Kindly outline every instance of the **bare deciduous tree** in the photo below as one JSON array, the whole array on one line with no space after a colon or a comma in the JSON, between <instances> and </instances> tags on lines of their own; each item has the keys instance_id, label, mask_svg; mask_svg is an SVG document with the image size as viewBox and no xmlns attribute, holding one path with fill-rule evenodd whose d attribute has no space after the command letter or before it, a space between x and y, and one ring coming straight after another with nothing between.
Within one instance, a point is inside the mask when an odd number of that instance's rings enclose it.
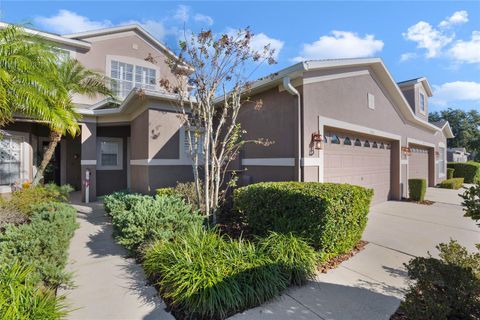
<instances>
[{"instance_id":1,"label":"bare deciduous tree","mask_svg":"<svg viewBox=\"0 0 480 320\"><path fill-rule=\"evenodd\" d=\"M235 185L237 180L235 172L228 169L231 161L235 159L241 147L248 143L267 146L273 143L265 139L243 140L245 132L237 121L241 107L247 103L255 103L255 109L261 108L261 101L251 101L249 97L250 88L249 79L255 70L264 63L274 64L274 50L268 45L259 51L252 48L252 32L247 28L238 30L237 33L216 35L210 30L187 36L185 32L185 40L180 42L181 52L179 60L168 61L171 68L177 76L175 81L161 80L161 86L170 92L177 94L179 98L178 105L179 113L184 124L189 143L189 151L191 158L196 191L199 203L211 219L212 223L216 223L217 212L229 187Z\"/></svg>"}]
</instances>

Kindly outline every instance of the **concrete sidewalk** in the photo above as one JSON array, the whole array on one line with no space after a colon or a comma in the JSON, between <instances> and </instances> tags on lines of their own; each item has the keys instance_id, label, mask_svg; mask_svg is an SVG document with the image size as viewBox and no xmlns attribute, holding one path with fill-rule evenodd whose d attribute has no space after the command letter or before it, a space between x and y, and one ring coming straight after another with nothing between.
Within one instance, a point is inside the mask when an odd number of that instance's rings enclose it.
<instances>
[{"instance_id":1,"label":"concrete sidewalk","mask_svg":"<svg viewBox=\"0 0 480 320\"><path fill-rule=\"evenodd\" d=\"M78 211L78 220L81 226L75 233L70 246L68 270L74 273L73 280L75 285L73 289L63 290L59 293L67 295L67 301L72 308L78 308L69 315L68 319L89 320L102 320L113 319L118 320L157 319L174 319L172 315L165 311L165 304L159 299L155 289L147 285L141 266L135 263L133 259L126 258L127 252L120 246L115 243L112 234L112 227L106 216L101 204L95 203L88 205L75 205Z\"/></svg>"},{"instance_id":2,"label":"concrete sidewalk","mask_svg":"<svg viewBox=\"0 0 480 320\"><path fill-rule=\"evenodd\" d=\"M472 220L464 217L461 206L461 198L457 195L465 190L458 191L430 188L427 192L427 199L438 202L430 206L404 202L386 202L373 207L369 215L369 221L363 238L370 242L363 251L326 274L320 274L314 281L303 287L291 289L277 300L260 307L235 315L232 319L310 319L367 320L388 319L398 306L408 285L406 272L403 264L416 256L425 256L429 250L433 255L437 254L436 245L454 238L473 251L475 243L480 243L480 230Z\"/></svg>"}]
</instances>

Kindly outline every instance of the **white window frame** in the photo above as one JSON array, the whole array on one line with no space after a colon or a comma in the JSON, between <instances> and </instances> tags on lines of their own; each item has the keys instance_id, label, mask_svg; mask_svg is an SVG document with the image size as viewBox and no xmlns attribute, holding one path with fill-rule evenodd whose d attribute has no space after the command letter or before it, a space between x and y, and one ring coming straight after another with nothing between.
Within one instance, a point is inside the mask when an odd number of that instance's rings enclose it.
<instances>
[{"instance_id":1,"label":"white window frame","mask_svg":"<svg viewBox=\"0 0 480 320\"><path fill-rule=\"evenodd\" d=\"M149 90L159 91L159 88L160 70L158 67L150 62L144 60L131 57L112 55L106 55L106 75L113 80L131 82L127 80L117 79L111 78L111 69L112 61L119 61L117 62L133 65L133 75L131 83L132 83L132 89L136 87L136 67L148 68L155 70L155 85L150 84L146 84L141 87L150 86L154 88ZM123 97L119 98L125 98L128 94L128 93ZM142 80L143 82L143 75Z\"/></svg>"},{"instance_id":2,"label":"white window frame","mask_svg":"<svg viewBox=\"0 0 480 320\"><path fill-rule=\"evenodd\" d=\"M438 175L440 177L445 177L446 175L446 148L443 146L439 146L439 160L437 161Z\"/></svg>"},{"instance_id":3,"label":"white window frame","mask_svg":"<svg viewBox=\"0 0 480 320\"><path fill-rule=\"evenodd\" d=\"M97 137L97 170L123 170L123 138L105 137ZM118 144L118 149L117 158L118 162L117 165L102 165L101 156L101 143L103 142L116 143Z\"/></svg>"},{"instance_id":4,"label":"white window frame","mask_svg":"<svg viewBox=\"0 0 480 320\"><path fill-rule=\"evenodd\" d=\"M29 133L25 132L12 131L4 130L0 133L6 136L11 136L20 140L21 140L20 147L20 183L27 181L30 179L32 171L31 165L32 155L33 154L31 146L28 142L29 138ZM4 185L0 185L0 193L7 193L11 192L11 186Z\"/></svg>"},{"instance_id":5,"label":"white window frame","mask_svg":"<svg viewBox=\"0 0 480 320\"><path fill-rule=\"evenodd\" d=\"M422 114L426 114L426 101L425 94L423 92L419 92L419 109ZM422 96L423 98L423 104L421 103L422 101Z\"/></svg>"}]
</instances>

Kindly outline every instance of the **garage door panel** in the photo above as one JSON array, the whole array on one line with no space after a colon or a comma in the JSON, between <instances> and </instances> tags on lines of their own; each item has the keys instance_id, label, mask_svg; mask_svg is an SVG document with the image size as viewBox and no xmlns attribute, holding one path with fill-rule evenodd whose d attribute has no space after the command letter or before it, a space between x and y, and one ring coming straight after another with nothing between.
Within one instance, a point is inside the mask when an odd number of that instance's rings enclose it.
<instances>
[{"instance_id":1,"label":"garage door panel","mask_svg":"<svg viewBox=\"0 0 480 320\"><path fill-rule=\"evenodd\" d=\"M386 147L389 143L381 139L373 139L364 137L361 135L352 135L338 134L334 132L328 133L327 131L326 135L327 139L324 150L324 182L345 183L362 186L374 189L375 194L372 202L376 203L388 200L391 186L391 164L390 149ZM344 140L348 136L353 145L344 145ZM357 147L353 144L358 138L362 145ZM334 137L333 141L340 141L340 144L331 144L333 135ZM365 140L369 140L368 141L369 147L365 147ZM382 142L384 149L379 149Z\"/></svg>"},{"instance_id":2,"label":"garage door panel","mask_svg":"<svg viewBox=\"0 0 480 320\"><path fill-rule=\"evenodd\" d=\"M416 178L420 178L428 180L429 167L428 166L429 158L428 153L428 149L416 146L410 146L411 152L408 159L409 173L409 179Z\"/></svg>"}]
</instances>

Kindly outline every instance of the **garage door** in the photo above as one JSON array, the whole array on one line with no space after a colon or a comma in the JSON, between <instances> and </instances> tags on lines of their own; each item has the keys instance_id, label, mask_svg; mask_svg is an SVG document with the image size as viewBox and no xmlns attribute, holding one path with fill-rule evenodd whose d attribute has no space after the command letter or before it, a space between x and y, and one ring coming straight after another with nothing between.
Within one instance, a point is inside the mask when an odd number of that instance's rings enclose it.
<instances>
[{"instance_id":1,"label":"garage door","mask_svg":"<svg viewBox=\"0 0 480 320\"><path fill-rule=\"evenodd\" d=\"M414 178L422 178L426 179L428 184L428 149L423 147L410 145L410 149L411 153L408 159L409 173L409 179Z\"/></svg>"},{"instance_id":2,"label":"garage door","mask_svg":"<svg viewBox=\"0 0 480 320\"><path fill-rule=\"evenodd\" d=\"M374 193L373 203L378 203L388 200L391 186L391 146L389 142L384 140L353 134L344 134L332 132L325 133L324 154L324 182L347 183L374 189Z\"/></svg>"}]
</instances>

